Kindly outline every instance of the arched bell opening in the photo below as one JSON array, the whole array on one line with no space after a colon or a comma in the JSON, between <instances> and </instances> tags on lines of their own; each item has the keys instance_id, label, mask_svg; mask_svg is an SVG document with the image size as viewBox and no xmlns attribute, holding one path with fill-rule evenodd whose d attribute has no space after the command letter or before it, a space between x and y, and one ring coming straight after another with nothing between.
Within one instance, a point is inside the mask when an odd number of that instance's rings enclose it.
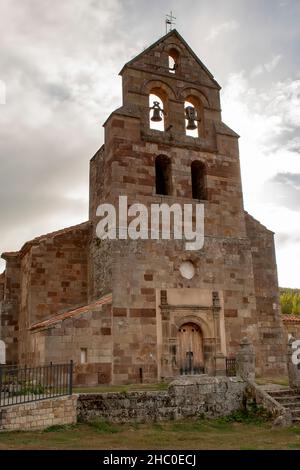
<instances>
[{"instance_id":1,"label":"arched bell opening","mask_svg":"<svg viewBox=\"0 0 300 470\"><path fill-rule=\"evenodd\" d=\"M149 121L150 129L161 131L165 131L166 102L167 102L165 94L163 90L154 87L151 91L149 95Z\"/></svg>"},{"instance_id":2,"label":"arched bell opening","mask_svg":"<svg viewBox=\"0 0 300 470\"><path fill-rule=\"evenodd\" d=\"M203 133L204 125L204 119L203 106L199 99L193 96L190 96L185 99L184 105L185 119L185 123L186 135L196 138L200 137Z\"/></svg>"},{"instance_id":3,"label":"arched bell opening","mask_svg":"<svg viewBox=\"0 0 300 470\"><path fill-rule=\"evenodd\" d=\"M204 373L204 359L203 336L201 328L197 325L193 323L186 323L181 326L178 331L177 336L178 350L176 362L181 375L195 375Z\"/></svg>"}]
</instances>

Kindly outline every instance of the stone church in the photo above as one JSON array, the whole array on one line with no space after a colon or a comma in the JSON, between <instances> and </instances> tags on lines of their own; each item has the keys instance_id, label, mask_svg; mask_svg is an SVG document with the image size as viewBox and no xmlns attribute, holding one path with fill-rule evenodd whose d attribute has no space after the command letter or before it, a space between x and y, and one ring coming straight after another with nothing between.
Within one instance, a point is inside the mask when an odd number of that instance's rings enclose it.
<instances>
[{"instance_id":1,"label":"stone church","mask_svg":"<svg viewBox=\"0 0 300 470\"><path fill-rule=\"evenodd\" d=\"M1 320L0 339L6 343L6 362L31 365L66 362L72 359L75 363L75 379L77 384L153 382L188 373L225 374L226 358L234 358L241 339L246 336L253 341L256 354L256 370L258 375L284 374L286 370L285 348L286 338L281 319L273 233L244 211L239 156L238 135L221 120L220 85L177 31L173 30L122 67L123 106L113 111L104 124L105 142L90 161L90 221L30 240L17 252L6 252L1 256L6 262L6 270L0 277L0 308ZM101 240L96 236L97 208L103 201L116 205L120 195L127 195L129 205L137 202L145 204L204 204L205 238L203 249L196 251L186 251L184 240L171 239Z\"/></svg>"}]
</instances>

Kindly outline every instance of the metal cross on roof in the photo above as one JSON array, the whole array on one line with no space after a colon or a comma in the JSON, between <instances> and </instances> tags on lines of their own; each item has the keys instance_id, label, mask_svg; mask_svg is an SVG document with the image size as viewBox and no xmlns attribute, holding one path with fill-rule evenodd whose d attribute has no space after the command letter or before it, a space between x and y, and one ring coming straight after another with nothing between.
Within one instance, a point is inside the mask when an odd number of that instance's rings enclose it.
<instances>
[{"instance_id":1,"label":"metal cross on roof","mask_svg":"<svg viewBox=\"0 0 300 470\"><path fill-rule=\"evenodd\" d=\"M173 20L176 20L176 18L177 17L173 16L173 12L171 10L170 14L168 14L167 13L165 22L166 26L166 34L172 30L175 23Z\"/></svg>"}]
</instances>

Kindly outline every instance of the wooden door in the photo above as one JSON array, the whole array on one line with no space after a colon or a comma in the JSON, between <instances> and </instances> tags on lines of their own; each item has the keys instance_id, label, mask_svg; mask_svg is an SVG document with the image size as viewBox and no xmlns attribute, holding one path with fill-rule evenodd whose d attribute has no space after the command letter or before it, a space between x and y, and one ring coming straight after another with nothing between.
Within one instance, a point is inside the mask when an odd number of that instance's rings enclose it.
<instances>
[{"instance_id":1,"label":"wooden door","mask_svg":"<svg viewBox=\"0 0 300 470\"><path fill-rule=\"evenodd\" d=\"M178 332L178 363L182 375L183 374L198 374L204 372L203 367L204 367L203 356L203 343L202 334L200 328L196 325L192 323L187 323L180 328Z\"/></svg>"}]
</instances>

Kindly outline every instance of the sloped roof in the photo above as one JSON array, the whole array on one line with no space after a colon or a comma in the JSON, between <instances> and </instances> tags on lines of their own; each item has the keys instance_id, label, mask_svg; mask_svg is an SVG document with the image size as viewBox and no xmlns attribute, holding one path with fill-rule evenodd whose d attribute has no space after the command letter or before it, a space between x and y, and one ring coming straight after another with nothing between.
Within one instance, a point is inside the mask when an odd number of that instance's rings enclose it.
<instances>
[{"instance_id":1,"label":"sloped roof","mask_svg":"<svg viewBox=\"0 0 300 470\"><path fill-rule=\"evenodd\" d=\"M103 305L108 304L112 302L112 294L107 294L98 300L87 305L58 314L49 319L31 325L30 330L33 331L50 327L61 321L68 319L87 312L93 309Z\"/></svg>"},{"instance_id":2,"label":"sloped roof","mask_svg":"<svg viewBox=\"0 0 300 470\"><path fill-rule=\"evenodd\" d=\"M71 232L76 230L80 230L86 228L90 225L90 221L86 221L86 222L73 226L72 226L52 232L36 237L35 238L31 240L26 242L19 251L11 252L5 252L1 254L2 259L7 259L5 258L13 256L17 256L20 254L24 254L30 247L48 239L54 238L61 235L70 233Z\"/></svg>"},{"instance_id":3,"label":"sloped roof","mask_svg":"<svg viewBox=\"0 0 300 470\"><path fill-rule=\"evenodd\" d=\"M161 43L165 41L168 37L174 36L178 38L180 42L184 45L191 55L201 67L215 83L221 90L220 84L218 84L213 75L199 58L192 49L176 29L173 29L168 33L160 38L155 42L136 56L124 65L120 72L121 76L126 67L132 66L136 60L140 59L143 55L148 53L152 49Z\"/></svg>"},{"instance_id":4,"label":"sloped roof","mask_svg":"<svg viewBox=\"0 0 300 470\"><path fill-rule=\"evenodd\" d=\"M235 138L239 138L240 136L228 126L225 123L221 122L215 122L214 124L216 132L219 134L227 135Z\"/></svg>"},{"instance_id":5,"label":"sloped roof","mask_svg":"<svg viewBox=\"0 0 300 470\"><path fill-rule=\"evenodd\" d=\"M256 224L257 224L263 228L265 230L273 234L276 234L271 230L269 229L259 221L256 219L245 210L244 211L244 212L246 216L250 220Z\"/></svg>"},{"instance_id":6,"label":"sloped roof","mask_svg":"<svg viewBox=\"0 0 300 470\"><path fill-rule=\"evenodd\" d=\"M282 315L284 324L285 323L300 323L300 315L285 314L283 315Z\"/></svg>"}]
</instances>

